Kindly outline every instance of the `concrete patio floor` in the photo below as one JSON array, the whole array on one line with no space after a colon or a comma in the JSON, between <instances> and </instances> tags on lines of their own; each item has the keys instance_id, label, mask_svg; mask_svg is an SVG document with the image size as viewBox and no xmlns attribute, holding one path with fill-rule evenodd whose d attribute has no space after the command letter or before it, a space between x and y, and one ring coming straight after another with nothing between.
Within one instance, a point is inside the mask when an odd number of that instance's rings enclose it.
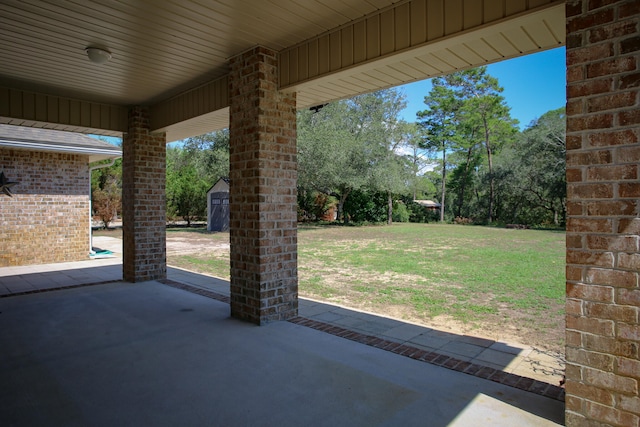
<instances>
[{"instance_id":1,"label":"concrete patio floor","mask_svg":"<svg viewBox=\"0 0 640 427\"><path fill-rule=\"evenodd\" d=\"M501 343L473 343L471 337L446 340L437 350L428 338L437 339L439 331L312 301L300 300L300 318L258 327L229 318L229 305L224 302L228 282L171 268L168 282L121 283L121 261L118 257L70 264L0 269L0 330L0 417L3 425L119 425L240 425L420 425L431 426L460 425L557 425L563 421L564 404L557 388L497 369L509 366L518 356L511 350L511 360L493 360L494 368L479 366L477 356L465 359L463 352L473 352L464 339L482 349L510 354ZM48 288L59 289L52 292L38 292ZM97 282L104 284L80 286Z\"/></svg>"}]
</instances>

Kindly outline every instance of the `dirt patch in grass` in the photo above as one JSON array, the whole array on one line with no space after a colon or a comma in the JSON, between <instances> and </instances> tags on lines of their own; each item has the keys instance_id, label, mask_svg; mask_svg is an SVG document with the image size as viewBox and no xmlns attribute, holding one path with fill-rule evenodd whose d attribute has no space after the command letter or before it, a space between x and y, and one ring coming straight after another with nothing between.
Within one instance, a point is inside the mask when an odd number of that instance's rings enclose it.
<instances>
[{"instance_id":1,"label":"dirt patch in grass","mask_svg":"<svg viewBox=\"0 0 640 427\"><path fill-rule=\"evenodd\" d=\"M172 255L187 254L197 254L209 256L213 254L225 254L228 258L230 247L227 234L223 236L218 235L214 237L213 235L189 233L190 232L175 232L167 234L167 252L168 256Z\"/></svg>"},{"instance_id":2,"label":"dirt patch in grass","mask_svg":"<svg viewBox=\"0 0 640 427\"><path fill-rule=\"evenodd\" d=\"M523 343L545 351L564 353L564 262L565 246L564 233L532 230L510 230L486 227L420 224L404 224L388 227L299 227L298 248L299 291L302 296L389 316L453 333L470 335L513 343ZM208 233L202 230L167 229L167 258L170 265L229 279L229 233Z\"/></svg>"},{"instance_id":3,"label":"dirt patch in grass","mask_svg":"<svg viewBox=\"0 0 640 427\"><path fill-rule=\"evenodd\" d=\"M299 230L299 274L301 295L337 303L347 306L388 315L401 319L456 333L473 335L502 341L525 343L532 346L561 353L564 349L564 233L532 230L509 230L486 227L471 227L444 225L402 224L390 227L334 228L323 232Z\"/></svg>"},{"instance_id":4,"label":"dirt patch in grass","mask_svg":"<svg viewBox=\"0 0 640 427\"><path fill-rule=\"evenodd\" d=\"M166 232L167 240L167 253L172 255L185 254L193 254L208 255L212 253L229 254L229 233L209 232L204 228L200 226L198 227L168 227ZM122 239L122 227L116 227L114 228L93 230L93 236L102 236L113 237Z\"/></svg>"},{"instance_id":5,"label":"dirt patch in grass","mask_svg":"<svg viewBox=\"0 0 640 427\"><path fill-rule=\"evenodd\" d=\"M385 273L379 274L366 269L336 268L322 273L322 263L316 260L312 262L301 261L299 268L300 295L388 316L452 333L476 336L504 342L523 343L534 347L560 352L564 352L564 305L560 303L544 304L544 308L517 308L507 302L498 302L495 294L475 292L466 288L463 284L450 284L430 282L418 275Z\"/></svg>"}]
</instances>

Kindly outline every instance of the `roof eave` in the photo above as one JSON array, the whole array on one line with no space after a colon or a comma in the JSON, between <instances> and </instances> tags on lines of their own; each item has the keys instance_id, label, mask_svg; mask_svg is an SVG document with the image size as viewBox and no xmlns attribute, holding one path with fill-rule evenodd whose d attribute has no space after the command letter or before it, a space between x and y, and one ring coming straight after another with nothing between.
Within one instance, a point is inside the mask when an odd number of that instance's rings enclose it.
<instances>
[{"instance_id":1,"label":"roof eave","mask_svg":"<svg viewBox=\"0 0 640 427\"><path fill-rule=\"evenodd\" d=\"M93 162L102 160L122 157L122 152L114 146L114 149L107 149L84 147L75 147L63 146L52 144L30 142L26 143L20 141L16 141L4 139L0 139L0 147L36 151L41 151L61 153L85 155L89 155L89 162Z\"/></svg>"}]
</instances>

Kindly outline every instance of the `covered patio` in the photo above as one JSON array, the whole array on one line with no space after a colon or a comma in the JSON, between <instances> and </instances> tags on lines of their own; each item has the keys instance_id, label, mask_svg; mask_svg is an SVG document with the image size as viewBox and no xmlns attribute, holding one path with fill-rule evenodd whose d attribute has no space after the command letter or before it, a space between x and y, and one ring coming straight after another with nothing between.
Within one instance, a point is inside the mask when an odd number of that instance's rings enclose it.
<instances>
[{"instance_id":1,"label":"covered patio","mask_svg":"<svg viewBox=\"0 0 640 427\"><path fill-rule=\"evenodd\" d=\"M168 268L168 280L133 284L121 281L121 259L117 258L45 265L36 268L0 268L0 379L0 417L7 426L43 425L80 426L199 425L232 426L336 426L407 425L452 426L482 425L503 426L550 426L562 424L564 406L560 387L479 365L482 361L466 362L447 352L447 346L429 352L424 345L430 337L433 345L444 338L433 331L394 320L301 300L300 316L287 322L275 322L261 328L229 318L228 282L190 272ZM501 342L487 349L497 364L517 356ZM368 324L368 333L362 329L321 320L338 315ZM451 350L472 341L457 341Z\"/></svg>"},{"instance_id":2,"label":"covered patio","mask_svg":"<svg viewBox=\"0 0 640 427\"><path fill-rule=\"evenodd\" d=\"M640 421L640 286L640 208L638 60L639 12L636 0L464 0L242 1L140 1L134 2L10 0L1 2L0 123L123 137L123 214L124 234L122 279L130 284L75 289L6 298L14 314L2 313L3 331L12 340L1 351L13 363L49 369L18 371L34 386L24 390L15 408L25 408L52 385L74 378L68 389L75 398L61 403L58 416L76 420L91 412L116 417L99 406L100 399L119 399L120 388L105 388L109 393L83 402L86 390L133 375L142 383L162 385L161 374L191 358L198 369L208 360L228 363L221 375L229 381L208 384L204 398L186 382L168 382L185 394L161 395L156 391L125 394L128 406L150 395L149 407L164 407L175 396L182 404L175 414L184 415L191 399L238 398L240 411L230 415L231 407L219 408L221 418L242 423L251 412L250 397L259 395L275 405L257 414L278 422L277 410L321 378L342 367L311 338L335 340L304 329L305 337L296 338L301 326L290 323L300 315L297 288L296 173L296 111L346 97L559 46L567 46L567 343L566 424L637 425ZM267 326L259 329L221 319L215 303L203 314L192 298L157 284L167 279L165 189L166 143L229 126L230 132L230 213L231 279L229 296L231 317ZM370 400L390 405L400 418L419 410L410 402L420 402L439 414L447 404L453 409L434 424L452 422L478 394L476 389L449 402L444 392L447 382L458 385L451 393L464 391L455 378L444 378L430 368L427 376L405 372L393 387L401 396L375 393ZM351 390L361 380L375 389L381 379L358 375L382 375L382 364L367 365L374 357L390 358L386 369L402 368L395 355L356 347L344 350L358 374L344 373ZM192 352L178 353L183 336L172 330L187 319ZM90 349L91 344L126 356L117 367ZM230 359L216 347L213 338L238 346L240 356ZM63 350L47 340L58 323L67 334ZM243 385L243 396L226 390L240 391L232 365L252 374ZM422 380L415 401L404 392L413 376ZM96 380L89 385L71 371L73 363ZM376 403L360 415L384 421ZM316 372L306 377L300 367L307 357ZM322 411L329 408L327 394L314 394ZM11 372L6 374L18 393L24 383ZM112 322L117 338L113 344L103 328ZM66 356L70 347L82 350L93 357ZM198 384L196 373L178 370L175 379L182 375ZM27 363L31 355L43 355L42 363ZM81 363L110 365L94 371ZM295 339L306 344L313 352L291 344ZM103 332L100 344L95 333L83 325ZM216 328L200 323L208 315ZM157 359L167 353L183 360ZM319 381L319 390L335 388ZM505 400L518 396L508 388ZM270 343L267 350L251 341ZM280 358L291 362L281 371ZM209 405L202 416L214 416Z\"/></svg>"}]
</instances>

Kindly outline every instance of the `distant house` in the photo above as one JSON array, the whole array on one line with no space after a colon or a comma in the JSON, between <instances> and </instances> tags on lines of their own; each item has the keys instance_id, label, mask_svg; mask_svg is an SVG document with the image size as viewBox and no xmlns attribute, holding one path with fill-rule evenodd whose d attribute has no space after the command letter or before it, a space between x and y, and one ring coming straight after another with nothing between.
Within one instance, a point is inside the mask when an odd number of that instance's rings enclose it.
<instances>
[{"instance_id":1,"label":"distant house","mask_svg":"<svg viewBox=\"0 0 640 427\"><path fill-rule=\"evenodd\" d=\"M439 211L441 208L441 204L433 201L431 200L414 200L414 202L426 208L427 210L432 211Z\"/></svg>"},{"instance_id":2,"label":"distant house","mask_svg":"<svg viewBox=\"0 0 640 427\"><path fill-rule=\"evenodd\" d=\"M90 247L90 163L102 160L122 157L122 152L119 147L78 133L0 124L0 267L74 261L89 259Z\"/></svg>"},{"instance_id":3,"label":"distant house","mask_svg":"<svg viewBox=\"0 0 640 427\"><path fill-rule=\"evenodd\" d=\"M225 178L221 178L207 191L207 210L208 214L207 227L208 231L229 231L229 181Z\"/></svg>"}]
</instances>

